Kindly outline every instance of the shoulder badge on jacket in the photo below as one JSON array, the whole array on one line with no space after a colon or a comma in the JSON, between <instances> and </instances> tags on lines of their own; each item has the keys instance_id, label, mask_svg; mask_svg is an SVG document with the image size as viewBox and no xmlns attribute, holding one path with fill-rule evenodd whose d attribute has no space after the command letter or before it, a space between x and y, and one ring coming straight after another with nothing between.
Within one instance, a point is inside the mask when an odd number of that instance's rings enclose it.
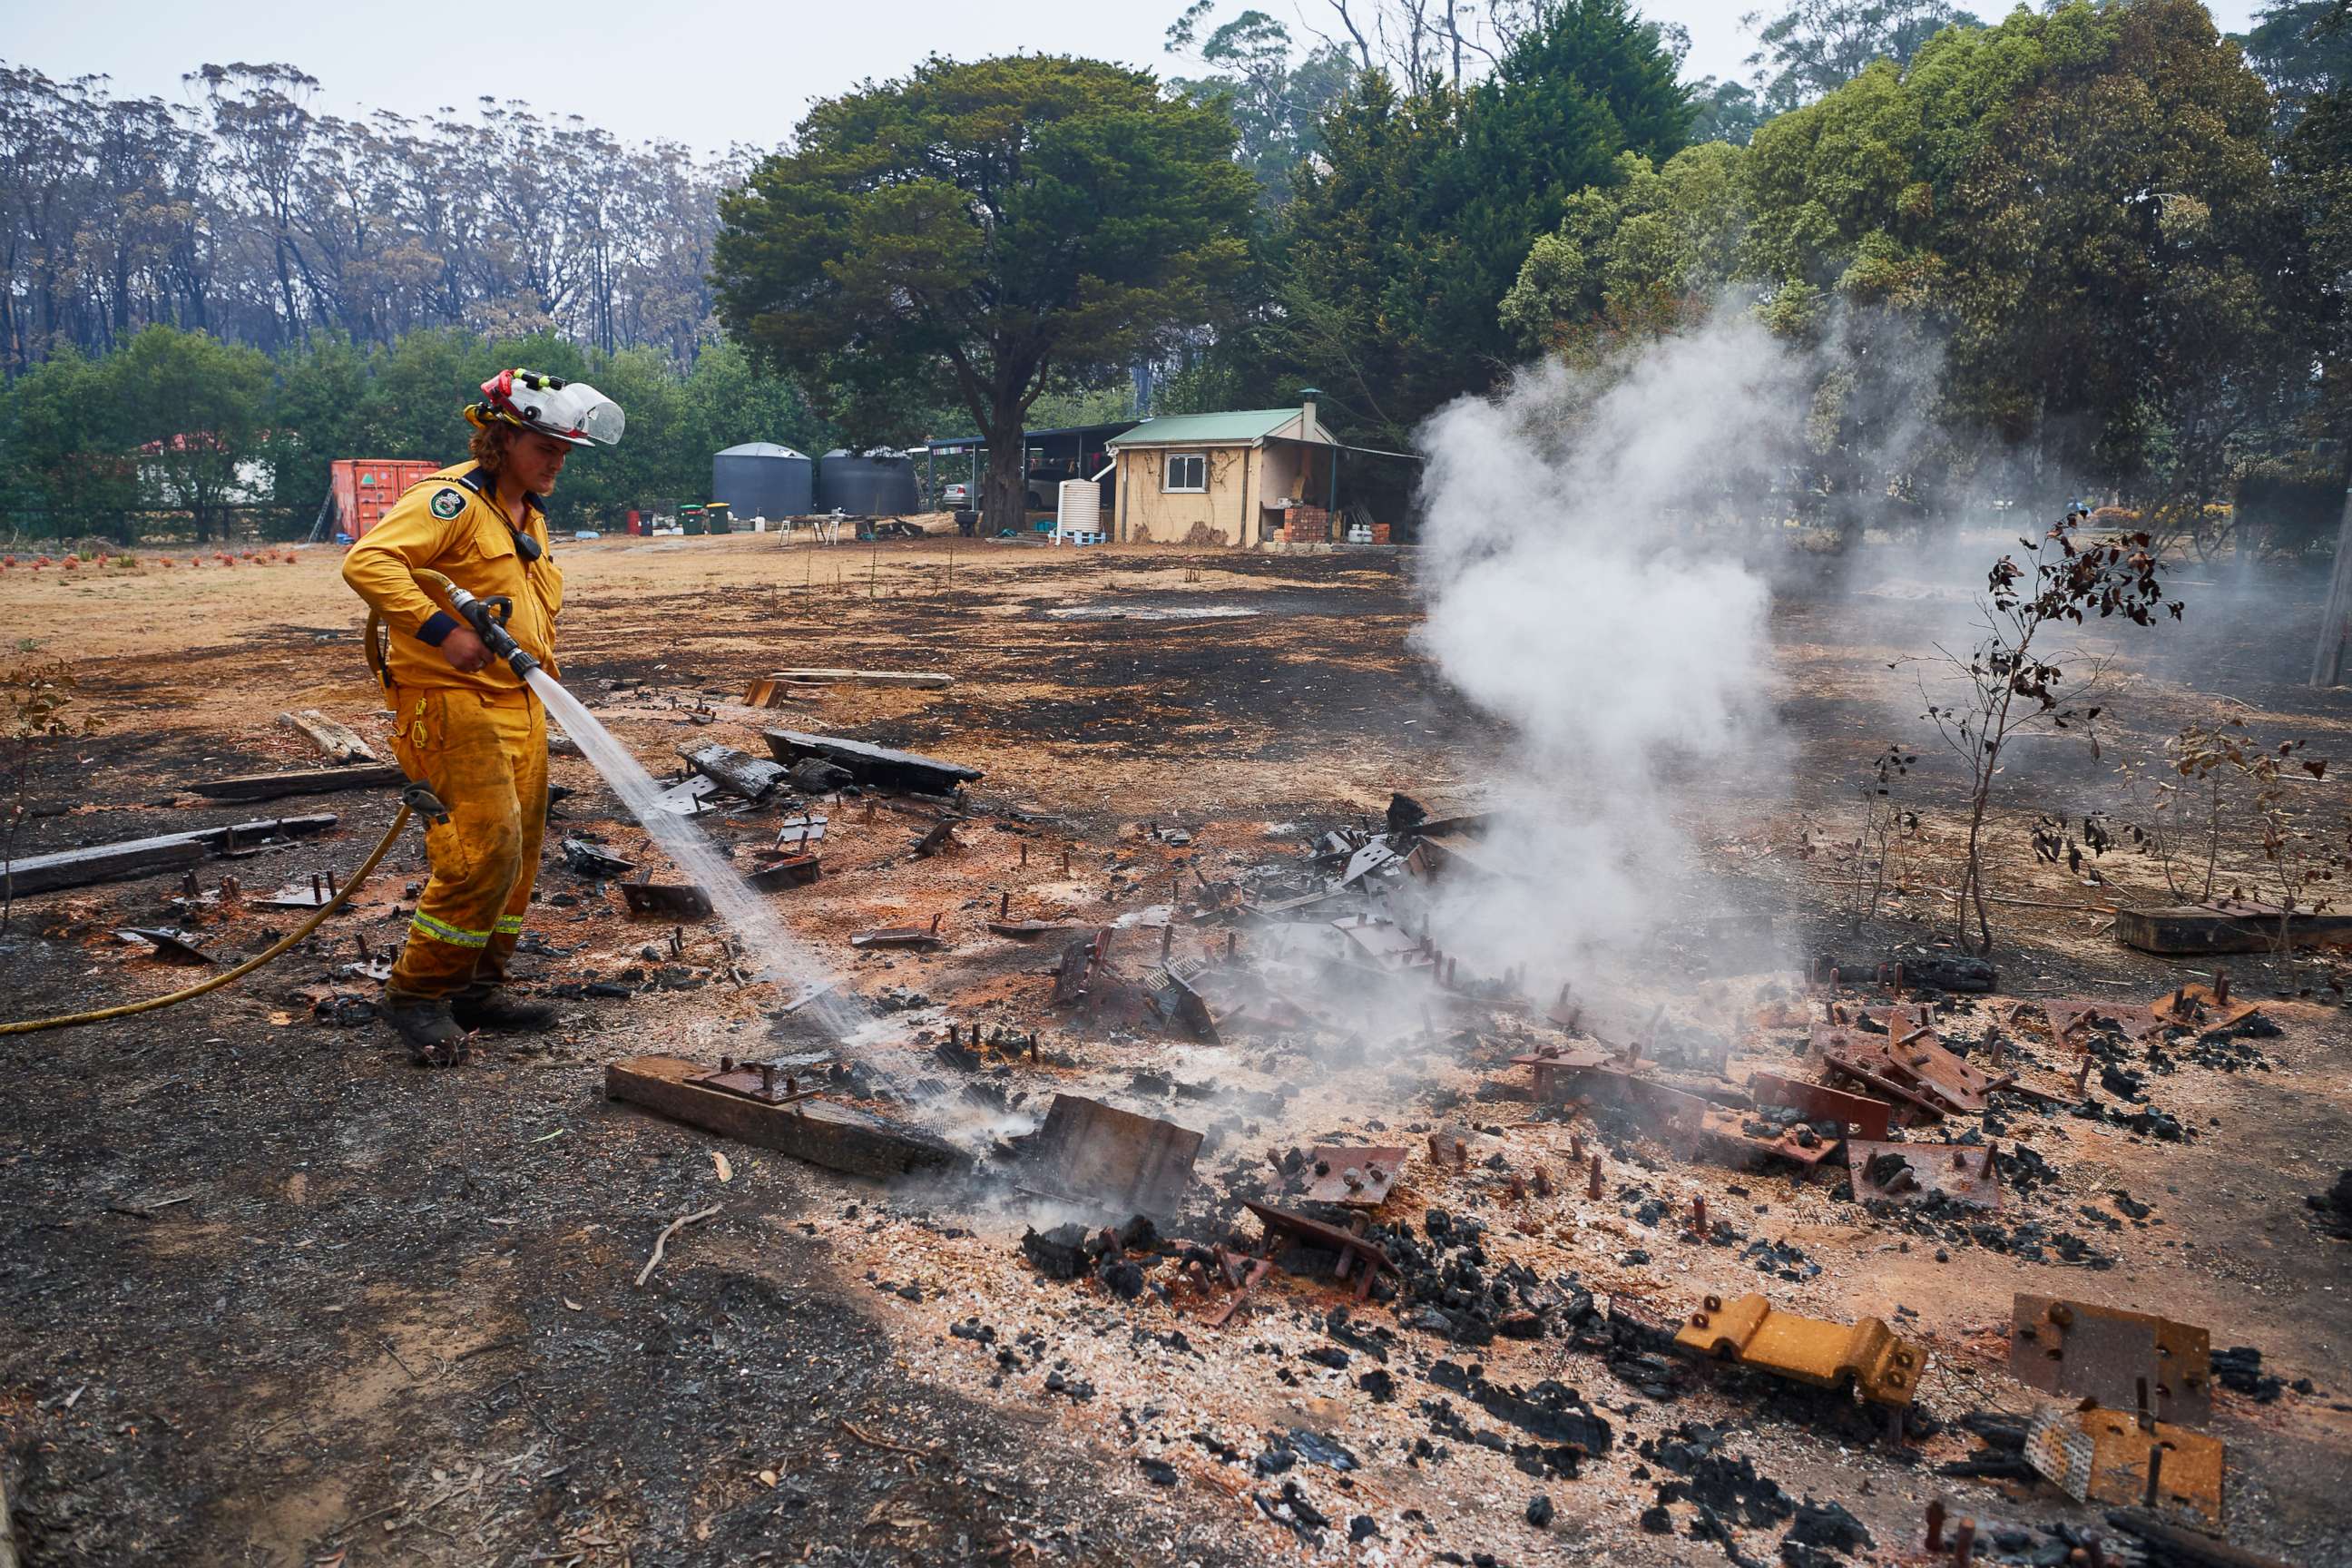
<instances>
[{"instance_id":1,"label":"shoulder badge on jacket","mask_svg":"<svg viewBox=\"0 0 2352 1568\"><path fill-rule=\"evenodd\" d=\"M434 495L429 503L429 510L435 517L444 521L455 520L465 510L466 500L461 491L453 488L444 487Z\"/></svg>"}]
</instances>

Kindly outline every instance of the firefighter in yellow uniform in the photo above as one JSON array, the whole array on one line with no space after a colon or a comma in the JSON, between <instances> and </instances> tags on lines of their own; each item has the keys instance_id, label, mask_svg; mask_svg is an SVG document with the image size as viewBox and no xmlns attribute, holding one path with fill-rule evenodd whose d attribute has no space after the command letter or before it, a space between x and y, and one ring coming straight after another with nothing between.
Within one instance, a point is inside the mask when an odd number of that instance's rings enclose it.
<instances>
[{"instance_id":1,"label":"firefighter in yellow uniform","mask_svg":"<svg viewBox=\"0 0 2352 1568\"><path fill-rule=\"evenodd\" d=\"M450 816L425 835L431 871L387 987L387 1015L419 1064L453 1067L467 1058L466 1035L472 1030L538 1031L555 1022L554 1009L501 993L540 861L547 801L547 734L545 710L517 671L493 654L479 634L420 586L415 572L439 573L478 599L509 604L504 626L518 647L551 673L563 580L550 551L543 503L573 447L615 443L625 424L620 409L592 387L511 369L482 385L482 401L467 405L471 458L414 486L346 554L343 578L387 623L394 753L410 776L429 784Z\"/></svg>"}]
</instances>

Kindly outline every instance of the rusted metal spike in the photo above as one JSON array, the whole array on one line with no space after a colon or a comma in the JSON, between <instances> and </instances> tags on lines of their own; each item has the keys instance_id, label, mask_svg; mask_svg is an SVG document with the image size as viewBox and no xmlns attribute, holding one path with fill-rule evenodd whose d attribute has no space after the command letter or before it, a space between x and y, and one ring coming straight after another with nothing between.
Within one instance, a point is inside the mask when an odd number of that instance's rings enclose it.
<instances>
[{"instance_id":1,"label":"rusted metal spike","mask_svg":"<svg viewBox=\"0 0 2352 1568\"><path fill-rule=\"evenodd\" d=\"M1941 1498L1930 1500L1926 1508L1926 1534L1924 1548L1927 1552L1940 1553L1944 1548L1943 1531L1948 1513L1947 1506Z\"/></svg>"},{"instance_id":2,"label":"rusted metal spike","mask_svg":"<svg viewBox=\"0 0 2352 1568\"><path fill-rule=\"evenodd\" d=\"M1588 1190L1588 1198L1598 1201L1602 1195L1602 1171L1601 1156L1596 1152L1591 1157Z\"/></svg>"},{"instance_id":3,"label":"rusted metal spike","mask_svg":"<svg viewBox=\"0 0 2352 1568\"><path fill-rule=\"evenodd\" d=\"M1547 1198L1553 1194L1553 1186L1549 1175L1547 1167L1539 1164L1534 1167L1532 1175L1534 1190L1538 1196Z\"/></svg>"},{"instance_id":4,"label":"rusted metal spike","mask_svg":"<svg viewBox=\"0 0 2352 1568\"><path fill-rule=\"evenodd\" d=\"M1972 1561L1978 1523L1973 1517L1962 1517L1955 1530L1953 1545L1953 1563L1962 1568Z\"/></svg>"}]
</instances>

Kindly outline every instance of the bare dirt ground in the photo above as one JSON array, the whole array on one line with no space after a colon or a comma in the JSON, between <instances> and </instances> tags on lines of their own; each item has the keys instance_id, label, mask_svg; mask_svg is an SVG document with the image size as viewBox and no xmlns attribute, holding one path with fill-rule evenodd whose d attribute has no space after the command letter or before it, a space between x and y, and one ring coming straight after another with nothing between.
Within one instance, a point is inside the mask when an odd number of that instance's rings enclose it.
<instances>
[{"instance_id":1,"label":"bare dirt ground","mask_svg":"<svg viewBox=\"0 0 2352 1568\"><path fill-rule=\"evenodd\" d=\"M1984 1551L2053 1563L2050 1527L2096 1521L2047 1487L1944 1479L1936 1468L1977 1451L1962 1417L2032 1407L2004 1368L2011 1292L2070 1295L2211 1325L2215 1347L2253 1345L2277 1384L2217 1394L2233 1539L2299 1563L2352 1563L2342 1499L2352 1481L2352 1266L2304 1205L2352 1163L2351 1030L2328 963L2232 962L2279 1034L2136 1065L2179 1139L2133 1129L2133 1102L2093 1088L2102 1120L2072 1114L2072 1059L2009 1012L2040 994L2149 1002L2193 972L2118 946L2098 908L2158 893L2152 867L2110 853L2095 887L2027 852L2032 817L2116 805L2113 765L2226 696L2262 730L2352 751L2343 700L2300 687L2319 585L2177 577L2189 619L2118 664L2103 758L2042 742L2011 766L1996 843L2006 906L2001 997L1955 1000L1938 1020L1953 1039L2006 1026L2052 1109L2011 1108L1998 1136L2051 1167L1984 1237L1869 1214L1830 1181L1684 1163L1647 1140L1496 1092L1545 1028L1538 1006L1407 1020L1349 1053L1085 1026L1050 1008L1052 952L989 935L998 907L1103 924L1305 848L1330 827L1372 826L1393 791L1475 794L1506 744L1415 657L1410 556L1270 557L926 543L811 551L757 537L568 544L562 679L658 773L687 746L787 725L909 747L982 767L959 853L913 859L921 817L835 801L823 881L774 898L860 994L905 1005L877 1060L899 1079L976 1078L1031 1121L1057 1088L1105 1096L1208 1132L1186 1237L1255 1236L1234 1194L1294 1193L1268 1155L1318 1142L1465 1139L1466 1170L1414 1163L1382 1217L1425 1237L1424 1210L1476 1219L1488 1272L1514 1264L1673 1321L1706 1292L1769 1291L1777 1305L1842 1321L1879 1314L1933 1357L1906 1448L1845 1400L1656 1367L1567 1334L1461 1346L1311 1278L1276 1273L1223 1330L1163 1261L1139 1299L1041 1278L1017 1243L1058 1217L993 1189L891 1189L826 1174L604 1101L604 1064L651 1048L709 1059L760 1050L776 993L730 984L717 932L629 921L615 892L567 872L555 843L573 832L637 859L647 842L582 761L566 756L525 974L567 1007L554 1038L492 1045L460 1072L411 1069L379 1026L333 1027L310 1012L338 966L396 945L424 860L414 836L315 942L240 984L171 1011L0 1042L0 1452L28 1563L1157 1563L1712 1562L1727 1554L1687 1499L1643 1522L1694 1423L1790 1493L1839 1501L1872 1532L1857 1560L1915 1556L1929 1497L1979 1518ZM22 854L266 815L336 811L338 831L230 864L247 890L359 860L393 815L390 798L349 794L219 808L181 794L202 778L315 763L277 714L317 706L381 740L383 722L331 552L288 564L0 574L0 629L13 648L73 658L103 727L42 778ZM1928 751L1910 656L1960 623L1966 598L1877 563L1790 574L1774 612L1787 766L1701 784L1697 837L1747 909L1784 914L1813 952L1926 941L1952 879L1955 773ZM8 1017L40 1016L169 990L189 977L110 941L113 928L166 921L170 878L21 900L0 965ZM1836 913L1861 768L1890 739L1923 747L1906 795L1925 818L1881 921L1850 934ZM1611 1426L1610 1446L1564 1467L1458 1391L1473 1368L1498 1385L1559 1379ZM1731 1069L1787 1065L1810 1003L1786 970L1708 987L1661 976L1657 1001L1750 1016ZM817 703L757 713L732 704L748 679L792 665L945 669L945 690L838 688ZM1044 1032L1046 1050L961 1076L929 1050L950 1021ZM294 918L230 900L196 929L215 952L257 952ZM852 953L851 933L939 917L951 945L937 955ZM1787 1520L1720 1510L1735 1560L1771 1559ZM1595 1202L1567 1170L1571 1136L1606 1152L1610 1189ZM715 1203L642 1288L635 1281L664 1225ZM1697 1193L1727 1229L1696 1237L1675 1218ZM1224 928L1181 926L1178 952L1215 951ZM1541 1166L1555 1192L1513 1198L1507 1180ZM712 826L750 846L772 813Z\"/></svg>"}]
</instances>

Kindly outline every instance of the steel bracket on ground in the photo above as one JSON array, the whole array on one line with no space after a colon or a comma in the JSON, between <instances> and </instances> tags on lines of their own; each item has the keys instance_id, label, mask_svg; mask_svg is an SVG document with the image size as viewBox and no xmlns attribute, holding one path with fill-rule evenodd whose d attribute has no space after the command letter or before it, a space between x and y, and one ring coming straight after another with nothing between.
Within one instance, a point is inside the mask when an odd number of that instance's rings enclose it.
<instances>
[{"instance_id":1,"label":"steel bracket on ground","mask_svg":"<svg viewBox=\"0 0 2352 1568\"><path fill-rule=\"evenodd\" d=\"M2158 1420L2203 1426L2212 1416L2210 1330L2158 1316L2021 1292L2014 1297L2009 1369L2021 1382L2047 1393L2089 1399L2131 1412L2144 1408Z\"/></svg>"},{"instance_id":2,"label":"steel bracket on ground","mask_svg":"<svg viewBox=\"0 0 2352 1568\"><path fill-rule=\"evenodd\" d=\"M1923 1349L1897 1336L1879 1319L1868 1316L1849 1326L1776 1310L1761 1294L1750 1293L1727 1303L1717 1296L1707 1296L1675 1336L1678 1349L1761 1368L1797 1382L1829 1389L1851 1386L1869 1401L1900 1406L1912 1402L1927 1359Z\"/></svg>"},{"instance_id":3,"label":"steel bracket on ground","mask_svg":"<svg viewBox=\"0 0 2352 1568\"><path fill-rule=\"evenodd\" d=\"M2219 1528L2223 1519L2224 1448L2219 1439L2186 1427L2142 1418L2131 1413L2089 1405L2080 1408L2048 1408L2038 1414L2030 1429L2024 1452L2033 1469L2075 1500L2146 1508L2159 1514L2189 1515L2210 1528Z\"/></svg>"}]
</instances>

